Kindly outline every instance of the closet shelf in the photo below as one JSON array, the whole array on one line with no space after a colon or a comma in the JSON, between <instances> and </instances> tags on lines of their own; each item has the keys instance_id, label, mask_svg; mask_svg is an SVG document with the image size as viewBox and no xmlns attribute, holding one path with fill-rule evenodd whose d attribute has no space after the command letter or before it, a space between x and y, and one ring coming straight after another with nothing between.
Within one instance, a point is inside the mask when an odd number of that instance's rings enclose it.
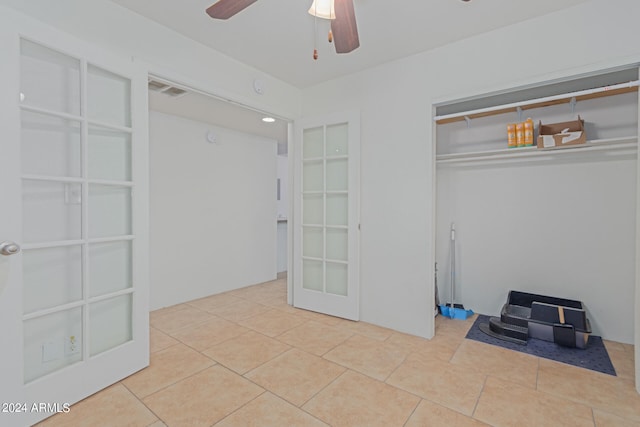
<instances>
[{"instance_id":1,"label":"closet shelf","mask_svg":"<svg viewBox=\"0 0 640 427\"><path fill-rule=\"evenodd\" d=\"M468 163L507 159L540 159L554 157L558 155L569 155L592 151L617 151L626 150L637 151L638 139L637 135L627 137L593 140L588 141L583 145L577 145L565 147L558 147L539 149L536 147L527 147L474 152L460 153L436 155L436 164L464 163Z\"/></svg>"},{"instance_id":2,"label":"closet shelf","mask_svg":"<svg viewBox=\"0 0 640 427\"><path fill-rule=\"evenodd\" d=\"M53 176L30 174L25 174L20 177L24 180L41 181L61 183L70 183L81 184L85 182L96 185L120 186L123 187L134 187L134 183L131 181L122 181L98 179L77 177Z\"/></svg>"},{"instance_id":3,"label":"closet shelf","mask_svg":"<svg viewBox=\"0 0 640 427\"><path fill-rule=\"evenodd\" d=\"M631 81L631 82L602 87L541 98L473 110L434 117L434 121L438 124L445 124L501 114L516 112L520 109L525 110L573 102L571 100L580 101L616 95L638 91L639 81Z\"/></svg>"}]
</instances>

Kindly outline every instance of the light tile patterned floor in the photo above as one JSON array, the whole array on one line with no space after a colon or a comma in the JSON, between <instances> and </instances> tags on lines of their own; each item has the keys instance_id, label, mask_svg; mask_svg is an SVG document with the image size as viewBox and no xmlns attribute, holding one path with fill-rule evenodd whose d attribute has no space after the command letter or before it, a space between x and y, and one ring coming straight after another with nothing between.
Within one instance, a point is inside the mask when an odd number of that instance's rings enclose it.
<instances>
[{"instance_id":1,"label":"light tile patterned floor","mask_svg":"<svg viewBox=\"0 0 640 427\"><path fill-rule=\"evenodd\" d=\"M605 341L619 377L614 377L463 339L474 318L465 321L436 318L436 337L430 341L361 322L354 322L296 309L286 304L286 281L274 281L151 312L151 366L72 406L70 413L57 415L43 422L42 426L154 426L267 426L281 427L296 426L537 426L640 426L640 397L634 389L633 346Z\"/></svg>"}]
</instances>

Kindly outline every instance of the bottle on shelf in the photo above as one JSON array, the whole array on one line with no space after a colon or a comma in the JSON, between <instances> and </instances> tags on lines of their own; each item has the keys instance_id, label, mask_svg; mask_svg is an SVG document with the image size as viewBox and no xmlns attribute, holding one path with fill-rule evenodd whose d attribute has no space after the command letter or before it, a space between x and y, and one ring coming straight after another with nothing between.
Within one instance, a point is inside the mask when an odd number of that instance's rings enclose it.
<instances>
[{"instance_id":1,"label":"bottle on shelf","mask_svg":"<svg viewBox=\"0 0 640 427\"><path fill-rule=\"evenodd\" d=\"M517 147L516 130L516 125L517 124L513 123L507 125L508 143L508 148L513 148Z\"/></svg>"},{"instance_id":2,"label":"bottle on shelf","mask_svg":"<svg viewBox=\"0 0 640 427\"><path fill-rule=\"evenodd\" d=\"M533 146L534 140L534 124L532 119L528 117L524 123L524 146Z\"/></svg>"},{"instance_id":3,"label":"bottle on shelf","mask_svg":"<svg viewBox=\"0 0 640 427\"><path fill-rule=\"evenodd\" d=\"M525 142L524 141L524 122L521 122L516 124L516 135L517 147L524 147Z\"/></svg>"}]
</instances>

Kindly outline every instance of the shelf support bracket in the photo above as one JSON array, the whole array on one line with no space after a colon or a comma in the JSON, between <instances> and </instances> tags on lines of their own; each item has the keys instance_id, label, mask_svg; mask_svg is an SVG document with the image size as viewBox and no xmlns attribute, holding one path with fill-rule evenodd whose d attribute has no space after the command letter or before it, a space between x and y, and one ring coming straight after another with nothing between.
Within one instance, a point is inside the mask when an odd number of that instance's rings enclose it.
<instances>
[{"instance_id":1,"label":"shelf support bracket","mask_svg":"<svg viewBox=\"0 0 640 427\"><path fill-rule=\"evenodd\" d=\"M519 105L516 109L518 116L518 122L522 122L523 112L522 108Z\"/></svg>"},{"instance_id":2,"label":"shelf support bracket","mask_svg":"<svg viewBox=\"0 0 640 427\"><path fill-rule=\"evenodd\" d=\"M572 97L570 101L571 109L572 116L574 114L575 114L577 104L577 100L576 97Z\"/></svg>"},{"instance_id":3,"label":"shelf support bracket","mask_svg":"<svg viewBox=\"0 0 640 427\"><path fill-rule=\"evenodd\" d=\"M464 119L466 123L467 128L470 128L471 122L471 118L468 116L464 116Z\"/></svg>"}]
</instances>

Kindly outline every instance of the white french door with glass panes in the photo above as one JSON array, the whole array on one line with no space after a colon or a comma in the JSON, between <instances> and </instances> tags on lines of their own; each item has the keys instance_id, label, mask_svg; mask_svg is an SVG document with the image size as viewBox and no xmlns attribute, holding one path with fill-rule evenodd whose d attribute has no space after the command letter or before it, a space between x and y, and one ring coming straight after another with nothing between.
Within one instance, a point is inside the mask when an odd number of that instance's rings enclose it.
<instances>
[{"instance_id":1,"label":"white french door with glass panes","mask_svg":"<svg viewBox=\"0 0 640 427\"><path fill-rule=\"evenodd\" d=\"M0 33L0 122L4 134L0 142L0 194L3 212L0 216L0 241L5 242L0 260L0 327L3 343L1 401L22 405L0 415L0 425L27 425L49 416L148 365L147 185L146 76L130 61L114 58L61 33L36 28L33 35L26 36L6 26Z\"/></svg>"},{"instance_id":2,"label":"white french door with glass panes","mask_svg":"<svg viewBox=\"0 0 640 427\"><path fill-rule=\"evenodd\" d=\"M359 155L360 131L359 112L338 113L322 118L312 118L296 121L296 134L294 152L294 233L293 304L297 307L353 320L359 320Z\"/></svg>"}]
</instances>

